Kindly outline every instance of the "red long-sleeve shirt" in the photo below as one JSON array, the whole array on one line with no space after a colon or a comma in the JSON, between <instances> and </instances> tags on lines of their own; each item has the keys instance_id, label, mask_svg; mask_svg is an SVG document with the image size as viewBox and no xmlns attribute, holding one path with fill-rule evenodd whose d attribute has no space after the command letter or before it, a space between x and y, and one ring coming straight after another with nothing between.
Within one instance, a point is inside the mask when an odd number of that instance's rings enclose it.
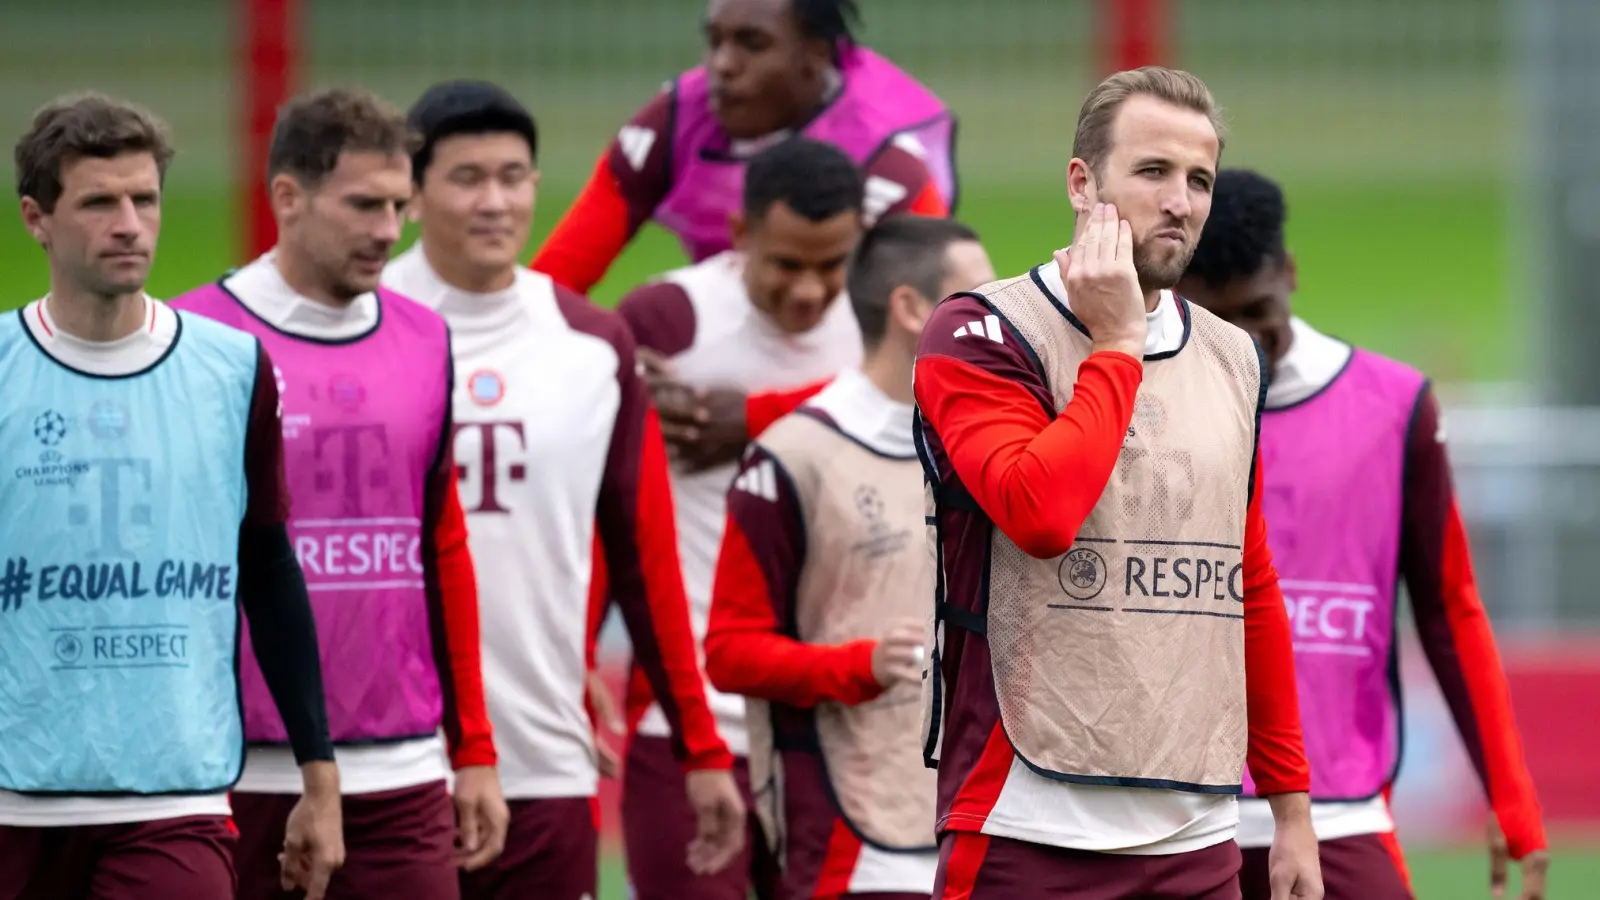
<instances>
[{"instance_id":1,"label":"red long-sleeve shirt","mask_svg":"<svg viewBox=\"0 0 1600 900\"><path fill-rule=\"evenodd\" d=\"M825 701L853 705L875 699L883 691L872 671L873 640L863 639L836 645L806 643L785 634L780 622L789 620L794 600L792 592L805 563L800 502L787 480L777 478L775 500L735 489L728 494L728 515L718 558L705 646L707 675L718 690L775 701L797 708L809 708ZM741 473L775 459L756 446L746 456Z\"/></svg>"},{"instance_id":2,"label":"red long-sleeve shirt","mask_svg":"<svg viewBox=\"0 0 1600 900\"><path fill-rule=\"evenodd\" d=\"M1067 552L1110 476L1129 425L1142 375L1142 364L1123 353L1094 353L1080 366L1072 400L1058 417L1047 414L1054 401L1018 336L1003 326L1003 341L963 332L960 327L991 312L975 297L957 297L940 305L926 328L915 371L915 395L927 427L928 450L946 483L959 480L984 512L982 517L956 510L944 513L946 602L975 613L983 609L987 528L991 523L1031 556L1048 558ZM1249 770L1263 794L1308 791L1309 773L1301 736L1290 631L1260 512L1261 480L1258 462L1247 515L1243 555ZM960 629L946 630L943 677L952 687L942 757L957 760L956 769L980 765L996 716L958 708L962 703L993 707L993 682L987 665L962 667L963 656L972 649L972 637ZM941 779L941 794L959 794L962 778Z\"/></svg>"},{"instance_id":3,"label":"red long-sleeve shirt","mask_svg":"<svg viewBox=\"0 0 1600 900\"><path fill-rule=\"evenodd\" d=\"M430 607L435 643L436 666L446 687L444 729L453 768L495 765L497 758L483 687L477 587L475 571L467 541L466 522L457 487L457 471L448 457L430 476L429 497L440 499L430 523L433 547L424 557L424 575L436 588L437 602Z\"/></svg>"},{"instance_id":4,"label":"red long-sleeve shirt","mask_svg":"<svg viewBox=\"0 0 1600 900\"><path fill-rule=\"evenodd\" d=\"M1503 670L1487 612L1478 593L1467 536L1456 499L1437 401L1430 390L1420 399L1410 425L1405 459L1399 567L1406 586L1420 642L1515 859L1547 846L1540 806L1527 768Z\"/></svg>"}]
</instances>

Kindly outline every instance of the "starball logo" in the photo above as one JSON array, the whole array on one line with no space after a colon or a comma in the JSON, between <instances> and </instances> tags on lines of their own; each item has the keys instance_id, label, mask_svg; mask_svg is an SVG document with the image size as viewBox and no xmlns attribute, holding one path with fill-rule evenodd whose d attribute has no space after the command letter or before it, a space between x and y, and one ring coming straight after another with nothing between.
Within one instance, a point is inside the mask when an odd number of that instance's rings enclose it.
<instances>
[{"instance_id":1,"label":"starball logo","mask_svg":"<svg viewBox=\"0 0 1600 900\"><path fill-rule=\"evenodd\" d=\"M18 481L30 482L37 488L64 486L70 487L89 470L89 462L68 459L59 448L74 429L66 416L54 409L47 409L35 416L32 422L32 435L41 448L36 463L17 466L13 475Z\"/></svg>"}]
</instances>

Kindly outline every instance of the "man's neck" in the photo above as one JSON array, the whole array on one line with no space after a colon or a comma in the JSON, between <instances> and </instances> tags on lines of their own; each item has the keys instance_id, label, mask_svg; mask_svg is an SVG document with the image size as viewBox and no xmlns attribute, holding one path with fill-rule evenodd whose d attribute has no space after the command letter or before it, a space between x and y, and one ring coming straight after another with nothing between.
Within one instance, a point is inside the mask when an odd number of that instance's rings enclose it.
<instances>
[{"instance_id":1,"label":"man's neck","mask_svg":"<svg viewBox=\"0 0 1600 900\"><path fill-rule=\"evenodd\" d=\"M875 387L891 400L908 405L915 403L912 385L913 355L891 338L886 338L879 346L869 351L861 366L862 372Z\"/></svg>"},{"instance_id":2,"label":"man's neck","mask_svg":"<svg viewBox=\"0 0 1600 900\"><path fill-rule=\"evenodd\" d=\"M120 340L138 331L145 322L147 300L142 290L124 294L110 296L81 292L69 287L52 286L52 290L44 301L49 317L59 331L84 341L102 343Z\"/></svg>"},{"instance_id":3,"label":"man's neck","mask_svg":"<svg viewBox=\"0 0 1600 900\"><path fill-rule=\"evenodd\" d=\"M298 295L319 304L340 309L346 308L355 298L336 295L317 275L314 265L290 248L280 243L273 253L273 261L284 282Z\"/></svg>"},{"instance_id":4,"label":"man's neck","mask_svg":"<svg viewBox=\"0 0 1600 900\"><path fill-rule=\"evenodd\" d=\"M424 257L433 271L447 286L463 292L477 294L490 294L507 290L515 283L516 263L498 269L473 266L462 262L456 255L439 250L424 239L421 244Z\"/></svg>"},{"instance_id":5,"label":"man's neck","mask_svg":"<svg viewBox=\"0 0 1600 900\"><path fill-rule=\"evenodd\" d=\"M1147 313L1155 313L1161 301L1162 293L1160 289L1155 291L1148 291L1144 293L1145 308Z\"/></svg>"}]
</instances>

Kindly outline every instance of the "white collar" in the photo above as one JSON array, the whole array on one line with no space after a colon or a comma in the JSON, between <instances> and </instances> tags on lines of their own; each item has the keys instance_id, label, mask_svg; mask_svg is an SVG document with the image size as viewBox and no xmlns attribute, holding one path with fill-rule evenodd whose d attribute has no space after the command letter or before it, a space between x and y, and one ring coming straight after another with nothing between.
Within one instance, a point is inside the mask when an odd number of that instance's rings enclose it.
<instances>
[{"instance_id":1,"label":"white collar","mask_svg":"<svg viewBox=\"0 0 1600 900\"><path fill-rule=\"evenodd\" d=\"M913 406L893 400L886 395L858 368L853 367L842 371L821 391L806 404L828 415L841 432L881 454L893 457L910 458L915 456L912 430Z\"/></svg>"},{"instance_id":2,"label":"white collar","mask_svg":"<svg viewBox=\"0 0 1600 900\"><path fill-rule=\"evenodd\" d=\"M455 335L504 333L505 329L533 324L556 312L553 302L554 284L549 277L521 266L516 267L512 285L504 290L482 293L463 290L445 282L428 261L420 240L389 263L383 274L383 286L437 312L445 318Z\"/></svg>"},{"instance_id":3,"label":"white collar","mask_svg":"<svg viewBox=\"0 0 1600 900\"><path fill-rule=\"evenodd\" d=\"M1291 344L1272 372L1266 397L1266 408L1279 408L1303 401L1323 389L1342 372L1354 352L1353 347L1318 331L1298 317L1291 317Z\"/></svg>"},{"instance_id":4,"label":"white collar","mask_svg":"<svg viewBox=\"0 0 1600 900\"><path fill-rule=\"evenodd\" d=\"M1182 347L1185 333L1185 322L1172 290L1161 290L1155 311L1147 313L1147 335L1145 355L1149 356L1176 351ZM1036 266L1035 271L1049 292L1070 311L1071 305L1057 264L1053 261Z\"/></svg>"},{"instance_id":5,"label":"white collar","mask_svg":"<svg viewBox=\"0 0 1600 900\"><path fill-rule=\"evenodd\" d=\"M284 279L276 263L274 248L227 277L222 285L254 314L275 328L297 336L322 340L342 340L360 336L372 329L379 322L380 308L376 293L361 294L343 307L317 302L298 293Z\"/></svg>"},{"instance_id":6,"label":"white collar","mask_svg":"<svg viewBox=\"0 0 1600 900\"><path fill-rule=\"evenodd\" d=\"M48 296L29 304L21 313L25 327L46 353L68 367L87 374L112 377L132 374L148 368L161 359L176 338L179 323L176 312L166 305L145 294L143 325L133 333L112 341L100 342L86 340L62 331L50 314Z\"/></svg>"}]
</instances>

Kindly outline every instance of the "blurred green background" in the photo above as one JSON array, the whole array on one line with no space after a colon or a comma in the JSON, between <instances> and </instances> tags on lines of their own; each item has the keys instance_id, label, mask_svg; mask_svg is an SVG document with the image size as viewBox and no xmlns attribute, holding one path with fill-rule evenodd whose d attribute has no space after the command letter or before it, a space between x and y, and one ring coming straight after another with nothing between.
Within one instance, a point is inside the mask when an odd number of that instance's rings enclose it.
<instances>
[{"instance_id":1,"label":"blurred green background","mask_svg":"<svg viewBox=\"0 0 1600 900\"><path fill-rule=\"evenodd\" d=\"M1174 62L1204 77L1223 106L1231 128L1223 164L1254 167L1281 180L1289 191L1291 244L1300 264L1299 311L1330 332L1420 366L1445 385L1517 381L1527 364L1517 169L1525 151L1507 32L1514 2L1495 0L1173 0L1170 36ZM697 61L703 3L686 0L304 0L305 85L363 83L404 107L434 80L465 76L498 79L529 103L541 125L543 182L533 249L567 206L615 129L669 77ZM172 122L181 153L169 177L162 241L150 287L155 296L171 297L242 262L236 205L239 170L242 114L233 101L240 59L236 0L5 0L0 7L0 122L16 135L39 104L68 89L97 88L145 103ZM935 87L960 116L961 218L978 228L1003 274L1044 259L1071 235L1062 182L1078 105L1096 77L1100 30L1086 0L866 0L863 39ZM1446 900L1488 896L1485 861L1477 848L1410 848L1419 897ZM47 290L43 257L12 214L0 226L0 308L22 304ZM593 296L602 303L683 259L674 242L652 227L617 264ZM1554 898L1600 897L1600 858L1586 844L1563 847L1553 871ZM615 853L608 855L602 898L625 896Z\"/></svg>"},{"instance_id":2,"label":"blurred green background","mask_svg":"<svg viewBox=\"0 0 1600 900\"><path fill-rule=\"evenodd\" d=\"M1204 76L1225 108L1232 128L1224 163L1260 167L1290 188L1291 236L1302 269L1300 308L1328 330L1425 367L1441 382L1509 379L1521 371L1523 329L1509 294L1514 249L1507 243L1513 122L1501 5L1497 0L1295 2L1291 0L1210 0L1171 4L1175 61ZM395 0L389 3L304 0L310 84L360 82L405 105L433 80L466 75L500 79L528 102L541 123L545 172L536 237L556 221L618 125L667 78L696 60L702 4L689 0ZM869 0L863 38L936 87L960 115L961 216L980 230L1002 272L1042 260L1070 235L1062 183L1077 106L1096 72L1096 33L1091 4L1072 0L1015 0L984 4L947 0ZM19 131L31 110L57 92L90 85L141 100L172 120L183 153L171 174L163 238L151 288L168 297L237 263L233 205L239 113L229 105L236 48L233 4L219 0L151 0L129 5L103 0L8 0L0 36L0 121ZM10 216L0 228L1 304L23 302L45 290L40 254ZM615 268L594 296L602 302L681 260L674 243L650 232Z\"/></svg>"}]
</instances>

